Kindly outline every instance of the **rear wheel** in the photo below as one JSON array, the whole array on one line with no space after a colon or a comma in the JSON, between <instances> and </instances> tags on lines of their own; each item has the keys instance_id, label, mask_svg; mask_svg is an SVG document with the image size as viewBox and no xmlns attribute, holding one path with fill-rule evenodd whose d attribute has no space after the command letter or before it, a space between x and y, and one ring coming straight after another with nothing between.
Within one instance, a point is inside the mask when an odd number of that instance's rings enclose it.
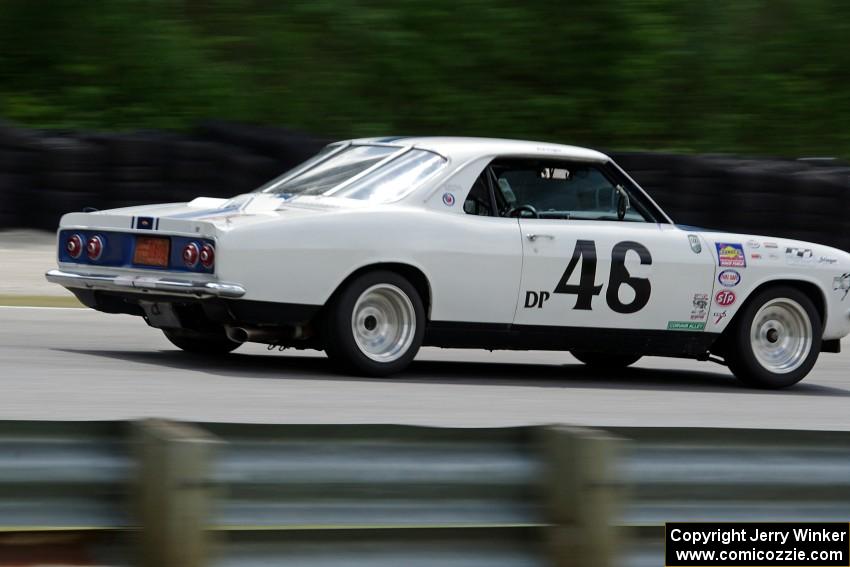
<instances>
[{"instance_id":1,"label":"rear wheel","mask_svg":"<svg viewBox=\"0 0 850 567\"><path fill-rule=\"evenodd\" d=\"M327 355L345 370L369 376L387 376L403 370L414 358L422 342L425 324L425 313L422 301L414 286L405 278L393 272L381 270L364 274L347 285L329 305L325 316L324 335Z\"/></svg>"},{"instance_id":2,"label":"rear wheel","mask_svg":"<svg viewBox=\"0 0 850 567\"><path fill-rule=\"evenodd\" d=\"M223 333L204 333L183 329L163 329L163 333L170 342L184 351L198 354L211 355L223 355L229 353L239 347L241 343L232 341Z\"/></svg>"},{"instance_id":3,"label":"rear wheel","mask_svg":"<svg viewBox=\"0 0 850 567\"><path fill-rule=\"evenodd\" d=\"M640 360L641 355L619 355L595 352L569 351L573 356L581 362L591 367L601 369L611 369L624 368L629 366Z\"/></svg>"},{"instance_id":4,"label":"rear wheel","mask_svg":"<svg viewBox=\"0 0 850 567\"><path fill-rule=\"evenodd\" d=\"M744 308L731 331L727 364L738 379L751 386L771 389L787 387L798 382L808 374L816 362L821 348L822 332L821 317L811 299L798 289L785 286L777 286L758 293Z\"/></svg>"}]
</instances>

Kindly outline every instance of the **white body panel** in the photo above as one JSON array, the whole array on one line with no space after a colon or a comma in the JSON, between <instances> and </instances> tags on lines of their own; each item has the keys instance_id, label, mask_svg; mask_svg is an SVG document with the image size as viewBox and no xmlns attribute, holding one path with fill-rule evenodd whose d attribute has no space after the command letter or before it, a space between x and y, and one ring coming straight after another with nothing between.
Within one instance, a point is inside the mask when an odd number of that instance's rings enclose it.
<instances>
[{"instance_id":1,"label":"white body panel","mask_svg":"<svg viewBox=\"0 0 850 567\"><path fill-rule=\"evenodd\" d=\"M670 322L687 322L701 331L708 317L708 306L694 305L696 295L708 301L712 292L715 261L707 251L697 254L690 249L687 233L662 225L639 223L529 219L522 219L524 258L521 301L515 319L518 324L666 330ZM585 294L583 303L579 293L560 293L555 289L575 254L578 240L586 243L595 254L597 267L592 272L593 289ZM641 278L633 286L617 277L617 267L612 265L612 253L619 244L621 250L629 249L620 265L625 267L630 278ZM576 264L566 284L578 287L586 262L593 262L586 253ZM533 305L526 294L545 290L551 293L547 301ZM643 250L643 261L635 248Z\"/></svg>"},{"instance_id":2,"label":"white body panel","mask_svg":"<svg viewBox=\"0 0 850 567\"><path fill-rule=\"evenodd\" d=\"M558 156L576 160L606 162L609 158L594 151L551 144L494 140L425 138L407 140L402 143L445 155L448 163L441 173L394 203L383 204L329 197L297 197L288 201L265 194L252 194L227 201L215 199L93 213L73 213L65 216L60 227L142 232L132 228L132 219L144 214L159 219L157 233L201 236L216 239L216 272L199 278L239 283L245 290L244 300L323 306L347 277L362 267L390 263L406 264L424 273L431 293L429 321L662 330L672 330L671 322L695 322L691 329L720 334L753 290L772 281L804 281L816 287L826 308L824 339L834 339L850 334L850 299L841 287L843 274L850 274L850 254L823 246L774 238L679 229L670 224L481 217L464 214L462 203L476 177L491 159L500 156ZM626 252L625 267L631 277L649 278L652 292L645 306L633 313L621 313L611 308L607 297L615 244L630 241L642 244L651 254L652 264L641 263L636 252ZM594 241L597 257L594 285L603 285L599 294L592 297L590 309L575 309L577 295L552 293L573 256L577 240ZM747 266L721 265L715 243L740 245ZM551 294L542 308L525 308L527 291L546 291ZM86 266L89 273L125 272L144 275L148 270ZM631 286L622 285L617 296L621 304L628 305L635 299ZM719 306L716 295L722 291L735 293L734 302ZM577 284L583 260L578 263L568 285ZM734 270L739 279L728 274L723 286L717 278L724 270ZM693 250L689 235L698 238L701 252ZM809 251L799 259L785 249ZM704 309L697 305L705 295L710 302ZM552 235L530 241L526 234ZM75 269L74 263L61 263L62 269Z\"/></svg>"},{"instance_id":3,"label":"white body panel","mask_svg":"<svg viewBox=\"0 0 850 567\"><path fill-rule=\"evenodd\" d=\"M366 210L295 216L279 223L260 223L231 232L220 239L221 279L229 281L250 281L245 299L323 305L344 279L361 267L375 264L398 263L413 266L425 274L431 288L431 320L506 323L512 322L521 273L522 253L518 222L514 219L473 218L436 214L416 208L385 206Z\"/></svg>"}]
</instances>

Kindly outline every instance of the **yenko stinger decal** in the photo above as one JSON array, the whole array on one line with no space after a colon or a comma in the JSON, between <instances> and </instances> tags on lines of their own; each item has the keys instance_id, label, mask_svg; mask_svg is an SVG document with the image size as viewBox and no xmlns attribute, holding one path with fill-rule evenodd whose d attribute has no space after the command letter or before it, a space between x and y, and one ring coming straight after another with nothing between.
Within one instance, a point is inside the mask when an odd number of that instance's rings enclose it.
<instances>
[{"instance_id":1,"label":"yenko stinger decal","mask_svg":"<svg viewBox=\"0 0 850 567\"><path fill-rule=\"evenodd\" d=\"M719 266L724 267L742 268L746 266L746 259L743 246L739 243L725 243L717 242L716 246L718 257Z\"/></svg>"}]
</instances>

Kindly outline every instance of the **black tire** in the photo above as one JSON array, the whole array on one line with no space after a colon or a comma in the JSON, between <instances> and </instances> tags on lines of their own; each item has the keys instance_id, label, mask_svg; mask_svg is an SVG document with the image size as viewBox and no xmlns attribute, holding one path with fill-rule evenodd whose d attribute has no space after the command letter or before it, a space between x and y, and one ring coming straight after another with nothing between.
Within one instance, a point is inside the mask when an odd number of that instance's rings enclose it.
<instances>
[{"instance_id":1,"label":"black tire","mask_svg":"<svg viewBox=\"0 0 850 567\"><path fill-rule=\"evenodd\" d=\"M183 329L162 329L165 336L170 342L182 350L187 352L212 356L218 356L228 354L243 344L231 340L223 333L204 333Z\"/></svg>"},{"instance_id":2,"label":"black tire","mask_svg":"<svg viewBox=\"0 0 850 567\"><path fill-rule=\"evenodd\" d=\"M423 340L425 325L425 309L421 298L415 287L405 278L397 273L384 270L378 270L361 275L352 281L333 298L327 306L323 319L323 336L327 355L341 370L356 374L377 377L385 377L399 372L406 368L416 355ZM367 290L373 290L375 286L389 286L397 290L409 300L413 319L410 330L409 345L401 352L386 361L376 360L358 346L352 320L358 301Z\"/></svg>"},{"instance_id":3,"label":"black tire","mask_svg":"<svg viewBox=\"0 0 850 567\"><path fill-rule=\"evenodd\" d=\"M569 351L574 357L584 364L593 368L610 370L624 368L636 363L643 356L639 355L620 355L595 352Z\"/></svg>"},{"instance_id":4,"label":"black tire","mask_svg":"<svg viewBox=\"0 0 850 567\"><path fill-rule=\"evenodd\" d=\"M730 369L738 379L749 386L767 389L776 389L790 386L800 381L811 371L817 360L821 349L822 333L822 319L813 301L804 293L794 287L786 286L775 286L764 290L754 295L737 315L726 341L726 361ZM791 370L778 372L764 365L757 357L751 335L756 319L763 307L777 300L796 303L805 313L809 321L808 326L811 339L809 351L800 355L801 362ZM761 325L765 333L770 332L769 322ZM781 341L781 334L773 341ZM788 303L792 308L797 309L792 304ZM764 339L769 341L767 334Z\"/></svg>"}]
</instances>

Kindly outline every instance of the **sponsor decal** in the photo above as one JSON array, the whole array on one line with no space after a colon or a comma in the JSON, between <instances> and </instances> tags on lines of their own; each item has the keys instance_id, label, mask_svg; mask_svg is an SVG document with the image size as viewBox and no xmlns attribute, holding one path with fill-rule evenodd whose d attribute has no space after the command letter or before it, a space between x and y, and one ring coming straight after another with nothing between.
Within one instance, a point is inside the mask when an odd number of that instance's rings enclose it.
<instances>
[{"instance_id":1,"label":"sponsor decal","mask_svg":"<svg viewBox=\"0 0 850 567\"><path fill-rule=\"evenodd\" d=\"M442 197L442 201L446 206L451 207L455 204L455 198L453 194L451 193L444 193Z\"/></svg>"},{"instance_id":2,"label":"sponsor decal","mask_svg":"<svg viewBox=\"0 0 850 567\"><path fill-rule=\"evenodd\" d=\"M850 292L850 273L847 273L840 276L834 278L833 289L838 292L844 292L840 301L844 301Z\"/></svg>"},{"instance_id":3,"label":"sponsor decal","mask_svg":"<svg viewBox=\"0 0 850 567\"><path fill-rule=\"evenodd\" d=\"M751 258L755 260L762 259L762 255L759 253L752 253L751 256Z\"/></svg>"},{"instance_id":4,"label":"sponsor decal","mask_svg":"<svg viewBox=\"0 0 850 567\"><path fill-rule=\"evenodd\" d=\"M837 263L838 260L835 258L833 258L821 256L818 262L822 264L827 264L831 265Z\"/></svg>"},{"instance_id":5,"label":"sponsor decal","mask_svg":"<svg viewBox=\"0 0 850 567\"><path fill-rule=\"evenodd\" d=\"M735 287L740 283L741 279L741 275L738 271L734 270L724 270L719 273L718 277L718 281L722 286L727 287Z\"/></svg>"},{"instance_id":6,"label":"sponsor decal","mask_svg":"<svg viewBox=\"0 0 850 567\"><path fill-rule=\"evenodd\" d=\"M746 246L749 248L757 249L761 246L759 242L751 239L746 242Z\"/></svg>"},{"instance_id":7,"label":"sponsor decal","mask_svg":"<svg viewBox=\"0 0 850 567\"><path fill-rule=\"evenodd\" d=\"M698 236L690 234L692 235L688 235L689 242L691 248L694 253L699 254L702 252L702 248L700 240Z\"/></svg>"},{"instance_id":8,"label":"sponsor decal","mask_svg":"<svg viewBox=\"0 0 850 567\"><path fill-rule=\"evenodd\" d=\"M775 242L765 242L764 245L765 248L774 249L778 249L778 244Z\"/></svg>"},{"instance_id":9,"label":"sponsor decal","mask_svg":"<svg viewBox=\"0 0 850 567\"><path fill-rule=\"evenodd\" d=\"M667 326L667 330L674 330L697 331L704 330L705 326L705 322L683 321L669 321Z\"/></svg>"},{"instance_id":10,"label":"sponsor decal","mask_svg":"<svg viewBox=\"0 0 850 567\"><path fill-rule=\"evenodd\" d=\"M721 312L714 312L712 313L712 317L714 320L714 325L718 325L723 319L727 317L727 311L725 310Z\"/></svg>"},{"instance_id":11,"label":"sponsor decal","mask_svg":"<svg viewBox=\"0 0 850 567\"><path fill-rule=\"evenodd\" d=\"M746 267L746 260L743 246L739 243L715 243L718 255L719 266L724 267L732 267L741 268Z\"/></svg>"},{"instance_id":12,"label":"sponsor decal","mask_svg":"<svg viewBox=\"0 0 850 567\"><path fill-rule=\"evenodd\" d=\"M786 247L785 255L786 261L789 264L795 265L812 263L816 261L812 250L807 248Z\"/></svg>"},{"instance_id":13,"label":"sponsor decal","mask_svg":"<svg viewBox=\"0 0 850 567\"><path fill-rule=\"evenodd\" d=\"M737 298L735 293L730 290L720 290L715 296L715 303L721 306L725 307L730 306L735 303Z\"/></svg>"},{"instance_id":14,"label":"sponsor decal","mask_svg":"<svg viewBox=\"0 0 850 567\"><path fill-rule=\"evenodd\" d=\"M707 317L707 309L709 305L709 294L701 293L697 294L694 294L692 302L693 308L690 314L690 321L704 321Z\"/></svg>"}]
</instances>

